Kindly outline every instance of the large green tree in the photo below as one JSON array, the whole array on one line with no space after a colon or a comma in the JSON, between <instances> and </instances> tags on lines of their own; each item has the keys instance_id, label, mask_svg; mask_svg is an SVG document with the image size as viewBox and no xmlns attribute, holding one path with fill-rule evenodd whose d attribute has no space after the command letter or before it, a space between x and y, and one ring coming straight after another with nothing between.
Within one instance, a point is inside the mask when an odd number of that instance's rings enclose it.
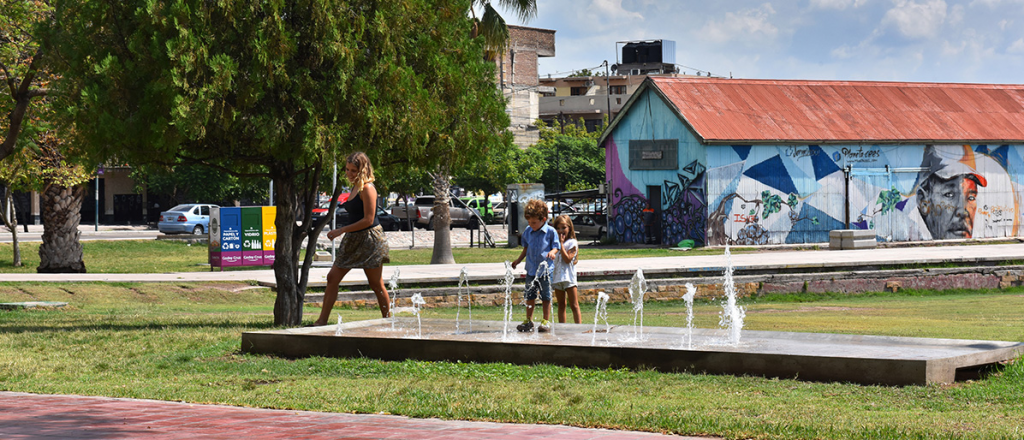
<instances>
[{"instance_id":1,"label":"large green tree","mask_svg":"<svg viewBox=\"0 0 1024 440\"><path fill-rule=\"evenodd\" d=\"M81 183L88 178L85 169L92 169L88 156L82 155L69 140L72 127L62 123L53 111L50 85L55 75L45 62L46 50L39 37L38 28L52 20L52 10L48 2L39 0L0 0L0 77L4 86L0 96L0 113L7 116L0 121L0 132L5 133L0 148L0 166L13 173L17 165L3 159L19 153L34 157L37 175L28 177L39 184L44 232L39 250L40 264L36 271L53 273L74 272L86 272L79 236L80 209L84 193Z\"/></svg>"},{"instance_id":2,"label":"large green tree","mask_svg":"<svg viewBox=\"0 0 1024 440\"><path fill-rule=\"evenodd\" d=\"M604 153L597 143L601 130L588 132L582 122L578 124L570 122L563 124L556 120L550 127L538 120L540 131L540 141L534 146L543 158L544 168L539 180L548 192L559 192L568 190L596 188L605 178Z\"/></svg>"},{"instance_id":3,"label":"large green tree","mask_svg":"<svg viewBox=\"0 0 1024 440\"><path fill-rule=\"evenodd\" d=\"M0 131L4 136L0 143L0 161L13 154L23 131L32 132L31 105L49 94L48 82L52 79L43 66L43 51L33 33L34 24L49 18L50 7L43 1L25 0L0 0L0 79L3 83L3 91L0 95L0 113L5 116L0 124Z\"/></svg>"},{"instance_id":4,"label":"large green tree","mask_svg":"<svg viewBox=\"0 0 1024 440\"><path fill-rule=\"evenodd\" d=\"M485 154L486 148L501 141L500 131L507 122L500 97L489 82L493 73L482 60L482 46L469 38L468 0L305 0L258 2L221 0L125 1L53 0L55 11L47 43L65 65L60 94L91 150L105 157L117 157L128 163L204 164L241 177L269 177L274 183L278 207L275 275L278 289L273 318L277 325L299 325L312 251L299 263L302 241L311 249L330 216L315 223L310 219L323 176L335 160L355 150L367 151L383 179L408 167L454 164Z\"/></svg>"}]
</instances>

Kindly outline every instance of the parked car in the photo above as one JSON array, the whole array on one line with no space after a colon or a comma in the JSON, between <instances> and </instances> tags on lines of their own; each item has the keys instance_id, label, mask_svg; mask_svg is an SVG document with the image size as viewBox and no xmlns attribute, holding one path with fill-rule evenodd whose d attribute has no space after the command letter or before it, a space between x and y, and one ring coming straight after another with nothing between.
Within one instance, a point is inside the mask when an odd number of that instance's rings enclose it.
<instances>
[{"instance_id":1,"label":"parked car","mask_svg":"<svg viewBox=\"0 0 1024 440\"><path fill-rule=\"evenodd\" d=\"M495 219L502 219L502 222L507 224L507 203L503 201L496 204L493 208L494 215Z\"/></svg>"},{"instance_id":2,"label":"parked car","mask_svg":"<svg viewBox=\"0 0 1024 440\"><path fill-rule=\"evenodd\" d=\"M377 206L377 218L384 231L396 231L400 229L400 222L398 218L392 215L379 206ZM335 212L335 225L342 225L348 222L350 214L343 208L339 206ZM314 221L318 220L320 216L326 215L326 207L318 217L314 212ZM329 230L330 226L329 224L324 230Z\"/></svg>"},{"instance_id":3,"label":"parked car","mask_svg":"<svg viewBox=\"0 0 1024 440\"><path fill-rule=\"evenodd\" d=\"M590 214L569 214L570 219L572 220L574 229L578 240L588 239L599 240L603 239L607 233L606 217L602 215Z\"/></svg>"},{"instance_id":4,"label":"parked car","mask_svg":"<svg viewBox=\"0 0 1024 440\"><path fill-rule=\"evenodd\" d=\"M413 221L416 227L430 230L434 230L433 215L434 196L418 196L413 206L400 205L393 208L392 212L403 224L407 224L410 219ZM449 210L451 221L451 227L460 226L471 228L475 228L478 226L476 217L471 214L469 210L453 200L451 200Z\"/></svg>"},{"instance_id":5,"label":"parked car","mask_svg":"<svg viewBox=\"0 0 1024 440\"><path fill-rule=\"evenodd\" d=\"M549 216L553 217L558 215L565 214L571 214L577 212L577 209L571 205L562 202L556 203L552 202L548 202Z\"/></svg>"},{"instance_id":6,"label":"parked car","mask_svg":"<svg viewBox=\"0 0 1024 440\"><path fill-rule=\"evenodd\" d=\"M327 214L327 210L329 209L331 200L322 203L318 206L312 210L312 218L314 222ZM349 197L349 193L342 193L339 197L339 205L346 202Z\"/></svg>"},{"instance_id":7,"label":"parked car","mask_svg":"<svg viewBox=\"0 0 1024 440\"><path fill-rule=\"evenodd\" d=\"M461 200L465 203L468 208L476 210L477 214L483 218L485 222L488 222L495 217L494 209L489 199L481 197L462 197Z\"/></svg>"},{"instance_id":8,"label":"parked car","mask_svg":"<svg viewBox=\"0 0 1024 440\"><path fill-rule=\"evenodd\" d=\"M162 233L168 234L181 233L190 233L194 235L200 235L209 232L210 210L213 207L218 207L218 205L204 204L182 204L174 207L167 211L161 212L158 224L158 230Z\"/></svg>"}]
</instances>

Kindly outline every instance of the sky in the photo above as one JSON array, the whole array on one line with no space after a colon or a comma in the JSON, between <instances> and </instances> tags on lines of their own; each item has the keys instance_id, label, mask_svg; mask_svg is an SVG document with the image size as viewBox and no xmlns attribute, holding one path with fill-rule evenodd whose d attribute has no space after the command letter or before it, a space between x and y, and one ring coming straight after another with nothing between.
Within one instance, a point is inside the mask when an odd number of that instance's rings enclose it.
<instances>
[{"instance_id":1,"label":"sky","mask_svg":"<svg viewBox=\"0 0 1024 440\"><path fill-rule=\"evenodd\" d=\"M701 72L723 77L772 79L841 80L1024 84L1024 0L808 0L786 1L729 0L538 0L538 16L526 22L499 8L507 23L555 30L556 57L539 59L539 74L564 77L584 67L604 74L603 61L616 62L616 41L664 39L676 42L676 64L686 73Z\"/></svg>"}]
</instances>

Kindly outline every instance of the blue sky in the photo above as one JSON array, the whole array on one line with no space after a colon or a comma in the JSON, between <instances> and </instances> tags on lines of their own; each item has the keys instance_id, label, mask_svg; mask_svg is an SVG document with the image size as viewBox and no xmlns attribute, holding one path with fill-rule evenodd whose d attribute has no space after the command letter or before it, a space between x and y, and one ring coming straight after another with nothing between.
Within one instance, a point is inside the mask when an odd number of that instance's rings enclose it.
<instances>
[{"instance_id":1,"label":"blue sky","mask_svg":"<svg viewBox=\"0 0 1024 440\"><path fill-rule=\"evenodd\" d=\"M538 16L524 24L511 13L502 13L508 23L556 30L556 57L540 59L539 73L563 77L575 69L594 68L604 61L616 62L616 41L662 39L676 41L676 61L687 74L698 70L720 76L741 78L906 81L966 83L1024 83L1024 0L801 0L797 1L705 0L538 0Z\"/></svg>"}]
</instances>

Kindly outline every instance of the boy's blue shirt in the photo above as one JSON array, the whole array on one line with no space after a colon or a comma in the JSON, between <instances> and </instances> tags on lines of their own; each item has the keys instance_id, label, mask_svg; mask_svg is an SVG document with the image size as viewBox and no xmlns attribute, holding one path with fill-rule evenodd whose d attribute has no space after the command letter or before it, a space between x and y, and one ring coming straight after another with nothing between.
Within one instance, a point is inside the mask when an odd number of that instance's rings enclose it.
<instances>
[{"instance_id":1,"label":"boy's blue shirt","mask_svg":"<svg viewBox=\"0 0 1024 440\"><path fill-rule=\"evenodd\" d=\"M531 227L527 227L522 237L524 245L527 249L526 256L526 270L528 275L534 276L541 262L547 260L548 264L547 268L549 275L553 270L554 261L546 258L547 253L560 247L556 230L546 222L541 229L534 231Z\"/></svg>"}]
</instances>

